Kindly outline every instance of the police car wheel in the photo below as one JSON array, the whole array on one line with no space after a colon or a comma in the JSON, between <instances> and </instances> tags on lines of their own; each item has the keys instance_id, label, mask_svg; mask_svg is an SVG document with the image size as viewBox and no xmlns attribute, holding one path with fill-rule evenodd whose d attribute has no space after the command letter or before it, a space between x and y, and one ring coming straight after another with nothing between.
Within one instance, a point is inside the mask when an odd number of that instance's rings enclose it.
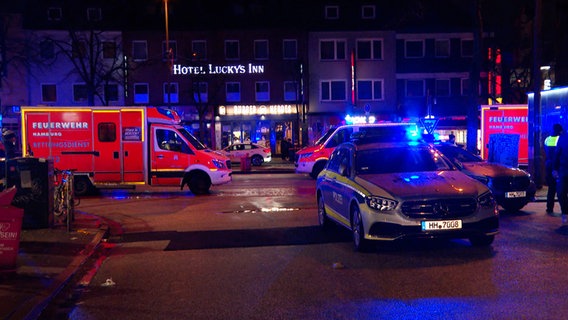
<instances>
[{"instance_id":1,"label":"police car wheel","mask_svg":"<svg viewBox=\"0 0 568 320\"><path fill-rule=\"evenodd\" d=\"M352 223L351 230L352 228L353 242L354 250L360 252L367 252L371 248L370 244L368 240L364 238L364 228L361 213L357 206L353 206L352 211Z\"/></svg>"}]
</instances>

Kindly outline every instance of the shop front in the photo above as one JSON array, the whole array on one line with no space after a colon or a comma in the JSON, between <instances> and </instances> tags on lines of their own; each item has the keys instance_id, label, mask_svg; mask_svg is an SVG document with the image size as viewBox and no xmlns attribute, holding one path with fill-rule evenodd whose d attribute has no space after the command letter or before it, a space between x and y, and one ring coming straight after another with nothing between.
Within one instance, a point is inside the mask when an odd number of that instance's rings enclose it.
<instances>
[{"instance_id":1,"label":"shop front","mask_svg":"<svg viewBox=\"0 0 568 320\"><path fill-rule=\"evenodd\" d=\"M290 141L294 145L298 144L299 129L298 125L299 121L298 117L299 113L295 105L287 104L282 105L224 105L218 107L218 115L215 119L215 132L217 145L217 149L221 149L237 142L251 142L256 143L270 147L273 156L282 156L282 141Z\"/></svg>"}]
</instances>

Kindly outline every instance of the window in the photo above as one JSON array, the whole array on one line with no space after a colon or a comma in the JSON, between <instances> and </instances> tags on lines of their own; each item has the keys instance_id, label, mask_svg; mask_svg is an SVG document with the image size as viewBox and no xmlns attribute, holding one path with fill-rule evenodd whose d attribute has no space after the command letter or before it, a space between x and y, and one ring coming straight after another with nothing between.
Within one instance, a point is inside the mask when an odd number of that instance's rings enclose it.
<instances>
[{"instance_id":1,"label":"window","mask_svg":"<svg viewBox=\"0 0 568 320\"><path fill-rule=\"evenodd\" d=\"M339 17L339 6L325 6L324 10L325 18L326 19L338 19Z\"/></svg>"},{"instance_id":2,"label":"window","mask_svg":"<svg viewBox=\"0 0 568 320\"><path fill-rule=\"evenodd\" d=\"M104 86L104 95L107 102L116 101L118 101L118 85L116 84L108 84Z\"/></svg>"},{"instance_id":3,"label":"window","mask_svg":"<svg viewBox=\"0 0 568 320\"><path fill-rule=\"evenodd\" d=\"M192 152L186 144L179 134L172 130L160 129L156 129L156 140L158 143L159 148L163 150L180 152L192 154Z\"/></svg>"},{"instance_id":4,"label":"window","mask_svg":"<svg viewBox=\"0 0 568 320\"><path fill-rule=\"evenodd\" d=\"M237 102L241 101L240 84L239 82L230 82L226 83L226 101L229 102Z\"/></svg>"},{"instance_id":5,"label":"window","mask_svg":"<svg viewBox=\"0 0 568 320\"><path fill-rule=\"evenodd\" d=\"M449 57L450 55L450 41L446 39L444 40L435 40L435 57L442 58Z\"/></svg>"},{"instance_id":6,"label":"window","mask_svg":"<svg viewBox=\"0 0 568 320\"><path fill-rule=\"evenodd\" d=\"M47 11L47 15L48 21L60 21L62 18L62 9L59 7L49 7Z\"/></svg>"},{"instance_id":7,"label":"window","mask_svg":"<svg viewBox=\"0 0 568 320\"><path fill-rule=\"evenodd\" d=\"M82 58L86 57L87 49L87 45L85 41L83 40L72 41L72 57L75 58Z\"/></svg>"},{"instance_id":8,"label":"window","mask_svg":"<svg viewBox=\"0 0 568 320\"><path fill-rule=\"evenodd\" d=\"M383 49L382 40L378 39L370 39L368 40L357 40L357 59L362 60L367 60L371 59L376 60L380 60L383 58L382 47Z\"/></svg>"},{"instance_id":9,"label":"window","mask_svg":"<svg viewBox=\"0 0 568 320\"><path fill-rule=\"evenodd\" d=\"M269 101L270 99L270 88L269 83L270 82L266 81L255 82L255 91L256 101Z\"/></svg>"},{"instance_id":10,"label":"window","mask_svg":"<svg viewBox=\"0 0 568 320\"><path fill-rule=\"evenodd\" d=\"M321 40L320 43L320 60L345 60L346 56L346 51L345 53L346 48L344 40Z\"/></svg>"},{"instance_id":11,"label":"window","mask_svg":"<svg viewBox=\"0 0 568 320\"><path fill-rule=\"evenodd\" d=\"M228 60L238 60L240 56L239 47L239 41L237 40L226 40L225 43L225 58Z\"/></svg>"},{"instance_id":12,"label":"window","mask_svg":"<svg viewBox=\"0 0 568 320\"><path fill-rule=\"evenodd\" d=\"M197 61L202 60L206 60L207 58L207 44L205 40L194 40L196 41L192 41L192 56L193 60Z\"/></svg>"},{"instance_id":13,"label":"window","mask_svg":"<svg viewBox=\"0 0 568 320\"><path fill-rule=\"evenodd\" d=\"M346 81L336 80L334 81L321 81L321 101L346 101Z\"/></svg>"},{"instance_id":14,"label":"window","mask_svg":"<svg viewBox=\"0 0 568 320\"><path fill-rule=\"evenodd\" d=\"M268 40L255 40L254 43L254 53L255 59L260 60L267 60L269 57L269 44Z\"/></svg>"},{"instance_id":15,"label":"window","mask_svg":"<svg viewBox=\"0 0 568 320\"><path fill-rule=\"evenodd\" d=\"M176 41L169 41L169 49L165 42L167 41L163 41L162 44L162 59L165 61L175 61L177 58L177 45ZM168 48L170 52L169 54L168 52Z\"/></svg>"},{"instance_id":16,"label":"window","mask_svg":"<svg viewBox=\"0 0 568 320\"><path fill-rule=\"evenodd\" d=\"M116 57L116 52L117 46L115 42L108 41L104 41L102 44L103 48L103 58L108 59L115 59Z\"/></svg>"},{"instance_id":17,"label":"window","mask_svg":"<svg viewBox=\"0 0 568 320\"><path fill-rule=\"evenodd\" d=\"M284 84L284 100L287 101L297 101L298 99L298 82L296 81L285 81Z\"/></svg>"},{"instance_id":18,"label":"window","mask_svg":"<svg viewBox=\"0 0 568 320\"><path fill-rule=\"evenodd\" d=\"M86 102L88 99L88 93L87 86L84 84L74 84L73 87L73 101L76 102Z\"/></svg>"},{"instance_id":19,"label":"window","mask_svg":"<svg viewBox=\"0 0 568 320\"><path fill-rule=\"evenodd\" d=\"M406 41L405 42L405 58L420 58L424 57L424 42L421 40L408 40Z\"/></svg>"},{"instance_id":20,"label":"window","mask_svg":"<svg viewBox=\"0 0 568 320\"><path fill-rule=\"evenodd\" d=\"M469 96L471 91L470 88L470 79L466 78L465 79L461 79L461 92L462 96Z\"/></svg>"},{"instance_id":21,"label":"window","mask_svg":"<svg viewBox=\"0 0 568 320\"><path fill-rule=\"evenodd\" d=\"M102 122L97 125L98 139L101 142L112 142L116 141L117 137L116 130L116 125L115 123L107 122Z\"/></svg>"},{"instance_id":22,"label":"window","mask_svg":"<svg viewBox=\"0 0 568 320\"><path fill-rule=\"evenodd\" d=\"M57 102L56 85L54 84L42 84L41 86L42 98L42 102Z\"/></svg>"},{"instance_id":23,"label":"window","mask_svg":"<svg viewBox=\"0 0 568 320\"><path fill-rule=\"evenodd\" d=\"M138 61L140 61L147 60L148 56L147 46L147 42L145 41L133 41L132 44L132 56L133 60Z\"/></svg>"},{"instance_id":24,"label":"window","mask_svg":"<svg viewBox=\"0 0 568 320\"><path fill-rule=\"evenodd\" d=\"M383 80L357 80L357 98L360 100L383 100Z\"/></svg>"},{"instance_id":25,"label":"window","mask_svg":"<svg viewBox=\"0 0 568 320\"><path fill-rule=\"evenodd\" d=\"M423 97L425 96L424 91L425 93L424 86L424 80L406 80L406 96L409 97Z\"/></svg>"},{"instance_id":26,"label":"window","mask_svg":"<svg viewBox=\"0 0 568 320\"><path fill-rule=\"evenodd\" d=\"M149 87L147 83L138 83L134 84L134 103L137 104L145 104L149 103Z\"/></svg>"},{"instance_id":27,"label":"window","mask_svg":"<svg viewBox=\"0 0 568 320\"><path fill-rule=\"evenodd\" d=\"M164 83L163 86L163 102L167 104L168 103L179 103L178 87L178 83L174 82L169 82L171 83Z\"/></svg>"},{"instance_id":28,"label":"window","mask_svg":"<svg viewBox=\"0 0 568 320\"><path fill-rule=\"evenodd\" d=\"M208 84L205 82L194 82L193 84L193 88L194 102L197 103L204 103L208 102Z\"/></svg>"},{"instance_id":29,"label":"window","mask_svg":"<svg viewBox=\"0 0 568 320\"><path fill-rule=\"evenodd\" d=\"M102 17L101 10L101 8L87 8L87 20L90 21L101 21Z\"/></svg>"},{"instance_id":30,"label":"window","mask_svg":"<svg viewBox=\"0 0 568 320\"><path fill-rule=\"evenodd\" d=\"M55 56L55 47L53 41L49 40L44 40L40 42L40 55L42 59L53 59Z\"/></svg>"},{"instance_id":31,"label":"window","mask_svg":"<svg viewBox=\"0 0 568 320\"><path fill-rule=\"evenodd\" d=\"M461 43L461 56L464 57L473 57L473 40L462 40Z\"/></svg>"},{"instance_id":32,"label":"window","mask_svg":"<svg viewBox=\"0 0 568 320\"><path fill-rule=\"evenodd\" d=\"M450 80L448 79L436 79L435 82L435 93L436 97L445 97L450 96Z\"/></svg>"},{"instance_id":33,"label":"window","mask_svg":"<svg viewBox=\"0 0 568 320\"><path fill-rule=\"evenodd\" d=\"M295 39L284 39L283 42L283 58L286 60L293 60L297 59L297 40Z\"/></svg>"},{"instance_id":34,"label":"window","mask_svg":"<svg viewBox=\"0 0 568 320\"><path fill-rule=\"evenodd\" d=\"M361 18L364 19L374 19L375 17L375 12L376 8L375 5L363 5L361 8Z\"/></svg>"}]
</instances>

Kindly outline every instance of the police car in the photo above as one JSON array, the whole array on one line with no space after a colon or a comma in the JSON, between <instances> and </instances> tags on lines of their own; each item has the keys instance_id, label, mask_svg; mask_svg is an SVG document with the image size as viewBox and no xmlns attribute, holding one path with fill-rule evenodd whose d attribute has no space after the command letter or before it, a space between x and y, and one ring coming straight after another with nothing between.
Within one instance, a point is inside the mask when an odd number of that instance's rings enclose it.
<instances>
[{"instance_id":1,"label":"police car","mask_svg":"<svg viewBox=\"0 0 568 320\"><path fill-rule=\"evenodd\" d=\"M370 248L373 241L389 241L413 238L467 238L474 246L488 246L493 242L499 228L498 209L495 199L487 186L457 170L443 155L427 143L412 141L393 142L374 138L358 140L341 144L333 152L326 166L317 178L316 189L319 225L325 227L332 221L352 231L353 243L355 251L364 251Z\"/></svg>"}]
</instances>

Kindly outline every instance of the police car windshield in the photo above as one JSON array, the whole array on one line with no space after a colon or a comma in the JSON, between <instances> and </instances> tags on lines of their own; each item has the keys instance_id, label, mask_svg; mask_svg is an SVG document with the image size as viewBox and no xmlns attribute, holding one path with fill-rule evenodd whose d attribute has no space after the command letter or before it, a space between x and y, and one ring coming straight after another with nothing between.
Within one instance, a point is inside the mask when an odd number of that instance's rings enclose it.
<instances>
[{"instance_id":1,"label":"police car windshield","mask_svg":"<svg viewBox=\"0 0 568 320\"><path fill-rule=\"evenodd\" d=\"M196 138L184 128L178 128L179 132L185 137L194 148L198 150L203 150L208 148L204 145Z\"/></svg>"},{"instance_id":2,"label":"police car windshield","mask_svg":"<svg viewBox=\"0 0 568 320\"><path fill-rule=\"evenodd\" d=\"M396 173L419 172L428 171L451 170L452 167L435 151L426 147L394 147L390 148L383 148L362 150L357 153L356 171L360 174L379 174Z\"/></svg>"}]
</instances>

